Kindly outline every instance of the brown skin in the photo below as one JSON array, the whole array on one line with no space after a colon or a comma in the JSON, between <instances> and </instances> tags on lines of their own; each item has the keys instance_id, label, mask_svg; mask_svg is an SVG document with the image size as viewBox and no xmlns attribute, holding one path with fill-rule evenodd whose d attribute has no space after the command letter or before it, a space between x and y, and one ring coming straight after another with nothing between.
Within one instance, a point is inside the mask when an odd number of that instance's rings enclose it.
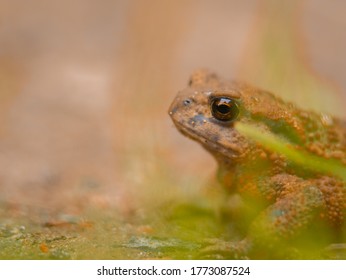
<instances>
[{"instance_id":1,"label":"brown skin","mask_svg":"<svg viewBox=\"0 0 346 280\"><path fill-rule=\"evenodd\" d=\"M327 159L335 159L346 165L346 126L344 122L326 115L300 110L290 103L285 102L268 92L239 83L227 81L212 73L205 70L199 70L192 75L187 88L178 93L169 110L170 115L178 130L188 137L198 142L215 157L219 165L219 178L222 185L232 194L239 194L247 205L251 205L255 214L244 239L240 242L231 242L212 248L216 250L226 250L232 258L247 257L254 248L290 242L305 230L317 223L322 225L327 236L323 243L344 242L342 230L345 222L346 194L344 182L338 179L306 170L301 166L296 166L280 155L271 152L239 134L234 128L234 122L247 123L274 134L289 142L298 150L303 150Z\"/></svg>"}]
</instances>

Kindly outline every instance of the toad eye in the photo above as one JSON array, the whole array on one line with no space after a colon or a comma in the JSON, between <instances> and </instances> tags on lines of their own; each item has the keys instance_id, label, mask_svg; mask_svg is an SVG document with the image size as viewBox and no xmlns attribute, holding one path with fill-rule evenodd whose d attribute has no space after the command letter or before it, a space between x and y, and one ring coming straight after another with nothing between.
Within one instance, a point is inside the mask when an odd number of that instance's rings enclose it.
<instances>
[{"instance_id":1,"label":"toad eye","mask_svg":"<svg viewBox=\"0 0 346 280\"><path fill-rule=\"evenodd\" d=\"M213 116L217 119L221 121L231 121L236 119L239 114L239 106L237 102L233 99L231 99L227 97L216 97L218 98L214 98L211 102L211 111Z\"/></svg>"}]
</instances>

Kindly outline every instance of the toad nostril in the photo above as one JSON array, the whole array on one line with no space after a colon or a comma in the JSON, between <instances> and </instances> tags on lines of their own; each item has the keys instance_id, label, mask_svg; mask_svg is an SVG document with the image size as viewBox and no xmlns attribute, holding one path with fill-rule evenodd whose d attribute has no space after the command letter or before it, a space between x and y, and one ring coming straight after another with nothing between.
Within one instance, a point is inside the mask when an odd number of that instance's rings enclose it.
<instances>
[{"instance_id":1,"label":"toad nostril","mask_svg":"<svg viewBox=\"0 0 346 280\"><path fill-rule=\"evenodd\" d=\"M183 102L184 105L187 106L191 104L191 100L189 99L185 99Z\"/></svg>"}]
</instances>

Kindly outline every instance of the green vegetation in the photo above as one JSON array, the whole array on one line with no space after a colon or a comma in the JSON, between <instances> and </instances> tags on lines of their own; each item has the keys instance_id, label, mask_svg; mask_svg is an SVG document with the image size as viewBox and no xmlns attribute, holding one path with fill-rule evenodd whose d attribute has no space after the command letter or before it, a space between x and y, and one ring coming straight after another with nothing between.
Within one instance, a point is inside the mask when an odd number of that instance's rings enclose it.
<instances>
[{"instance_id":1,"label":"green vegetation","mask_svg":"<svg viewBox=\"0 0 346 280\"><path fill-rule=\"evenodd\" d=\"M282 139L271 133L265 133L256 127L248 124L241 123L237 123L236 128L239 132L248 137L259 143L265 147L270 150L278 153L285 156L288 160L307 169L326 174L332 174L346 181L346 167L339 162L335 160L328 160L306 152L297 150L288 143L283 141Z\"/></svg>"}]
</instances>

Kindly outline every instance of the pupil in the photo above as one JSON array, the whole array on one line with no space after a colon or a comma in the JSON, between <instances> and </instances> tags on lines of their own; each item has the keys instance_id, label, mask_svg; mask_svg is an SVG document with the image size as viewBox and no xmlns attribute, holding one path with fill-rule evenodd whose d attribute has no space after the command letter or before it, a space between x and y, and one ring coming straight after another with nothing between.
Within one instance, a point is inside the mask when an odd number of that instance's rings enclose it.
<instances>
[{"instance_id":1,"label":"pupil","mask_svg":"<svg viewBox=\"0 0 346 280\"><path fill-rule=\"evenodd\" d=\"M222 114L228 114L230 111L230 107L228 105L222 104L218 106L218 111Z\"/></svg>"}]
</instances>

